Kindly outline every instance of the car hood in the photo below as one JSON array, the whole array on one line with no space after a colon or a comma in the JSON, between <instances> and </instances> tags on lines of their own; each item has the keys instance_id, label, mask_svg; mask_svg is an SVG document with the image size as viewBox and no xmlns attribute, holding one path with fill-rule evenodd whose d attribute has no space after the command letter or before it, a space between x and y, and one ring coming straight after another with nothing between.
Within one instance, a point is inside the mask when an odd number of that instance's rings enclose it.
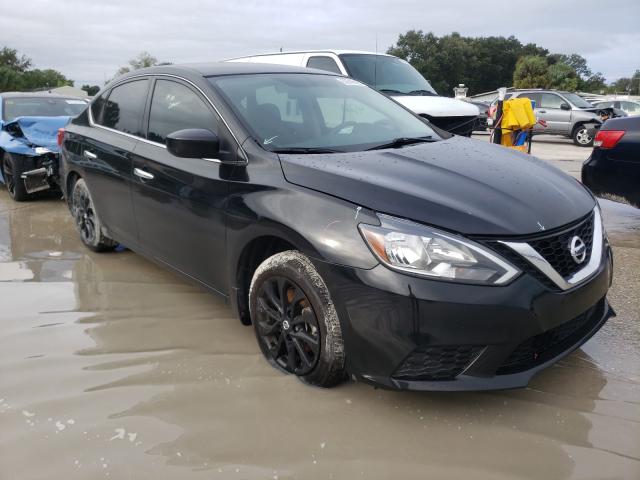
<instances>
[{"instance_id":1,"label":"car hood","mask_svg":"<svg viewBox=\"0 0 640 480\"><path fill-rule=\"evenodd\" d=\"M486 142L458 137L453 137L447 140L395 149L321 155L279 155L286 180L294 184L329 194L376 211L421 222L464 234L508 236L529 234L560 227L589 213L594 208L595 200L578 181L534 157Z\"/></svg>"},{"instance_id":2,"label":"car hood","mask_svg":"<svg viewBox=\"0 0 640 480\"><path fill-rule=\"evenodd\" d=\"M431 95L421 96L408 96L402 95L391 97L418 115L423 114L433 117L477 116L480 112L478 107L472 104L457 99Z\"/></svg>"},{"instance_id":3,"label":"car hood","mask_svg":"<svg viewBox=\"0 0 640 480\"><path fill-rule=\"evenodd\" d=\"M43 117L26 117L19 117L2 125L0 133L0 148L11 153L27 155L38 155L35 151L35 147L43 147L53 152L58 152L59 148L57 144L57 135L58 129L64 127L69 121L71 117L67 116Z\"/></svg>"}]
</instances>

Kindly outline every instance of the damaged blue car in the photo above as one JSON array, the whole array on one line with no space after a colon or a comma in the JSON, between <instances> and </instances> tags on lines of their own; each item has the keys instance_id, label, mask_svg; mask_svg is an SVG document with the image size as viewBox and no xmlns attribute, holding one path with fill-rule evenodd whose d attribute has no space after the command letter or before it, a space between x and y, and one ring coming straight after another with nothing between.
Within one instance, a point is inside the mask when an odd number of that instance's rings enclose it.
<instances>
[{"instance_id":1,"label":"damaged blue car","mask_svg":"<svg viewBox=\"0 0 640 480\"><path fill-rule=\"evenodd\" d=\"M42 92L10 93L0 93L0 183L4 183L13 199L17 201L27 200L34 193L46 190L58 189L58 163L59 149L57 139L59 129L64 127L70 119L83 111L89 103L85 99L58 95Z\"/></svg>"}]
</instances>

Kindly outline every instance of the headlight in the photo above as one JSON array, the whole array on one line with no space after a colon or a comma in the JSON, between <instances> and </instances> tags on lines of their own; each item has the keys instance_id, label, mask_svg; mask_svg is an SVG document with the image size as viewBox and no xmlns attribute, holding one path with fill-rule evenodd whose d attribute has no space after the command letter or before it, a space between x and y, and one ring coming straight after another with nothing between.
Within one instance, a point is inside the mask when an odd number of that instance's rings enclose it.
<instances>
[{"instance_id":1,"label":"headlight","mask_svg":"<svg viewBox=\"0 0 640 480\"><path fill-rule=\"evenodd\" d=\"M359 228L366 242L379 260L392 269L438 279L466 283L474 283L490 285L504 285L521 273L518 269L501 258L497 254L470 240L435 229L397 218L379 214L382 226L360 224Z\"/></svg>"}]
</instances>

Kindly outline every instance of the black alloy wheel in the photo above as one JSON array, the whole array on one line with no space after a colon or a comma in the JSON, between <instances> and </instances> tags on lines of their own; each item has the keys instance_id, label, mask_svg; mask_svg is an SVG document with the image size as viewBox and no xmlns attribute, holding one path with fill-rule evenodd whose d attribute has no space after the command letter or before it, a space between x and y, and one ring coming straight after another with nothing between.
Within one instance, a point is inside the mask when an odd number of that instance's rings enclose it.
<instances>
[{"instance_id":1,"label":"black alloy wheel","mask_svg":"<svg viewBox=\"0 0 640 480\"><path fill-rule=\"evenodd\" d=\"M257 297L257 333L265 354L281 368L288 372L301 376L306 375L314 369L320 356L320 330L317 317L309 300L303 290L289 279L279 276L274 276L265 280L260 287Z\"/></svg>"},{"instance_id":2,"label":"black alloy wheel","mask_svg":"<svg viewBox=\"0 0 640 480\"><path fill-rule=\"evenodd\" d=\"M94 244L96 240L96 227L95 214L92 203L87 191L83 189L75 189L72 201L72 208L77 226L81 235L83 242L87 244Z\"/></svg>"}]
</instances>

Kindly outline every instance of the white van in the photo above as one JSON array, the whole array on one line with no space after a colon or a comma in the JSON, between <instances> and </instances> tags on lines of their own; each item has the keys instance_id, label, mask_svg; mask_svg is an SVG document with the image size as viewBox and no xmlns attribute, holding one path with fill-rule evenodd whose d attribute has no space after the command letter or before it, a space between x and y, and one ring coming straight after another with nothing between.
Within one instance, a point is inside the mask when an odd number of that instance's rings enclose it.
<instances>
[{"instance_id":1,"label":"white van","mask_svg":"<svg viewBox=\"0 0 640 480\"><path fill-rule=\"evenodd\" d=\"M231 62L251 62L301 66L329 71L351 77L383 92L419 115L426 118L435 125L450 132L462 135L470 135L480 112L475 105L456 99L440 96L423 76L407 62L394 56L369 52L340 50L319 50L266 54L230 59Z\"/></svg>"}]
</instances>

